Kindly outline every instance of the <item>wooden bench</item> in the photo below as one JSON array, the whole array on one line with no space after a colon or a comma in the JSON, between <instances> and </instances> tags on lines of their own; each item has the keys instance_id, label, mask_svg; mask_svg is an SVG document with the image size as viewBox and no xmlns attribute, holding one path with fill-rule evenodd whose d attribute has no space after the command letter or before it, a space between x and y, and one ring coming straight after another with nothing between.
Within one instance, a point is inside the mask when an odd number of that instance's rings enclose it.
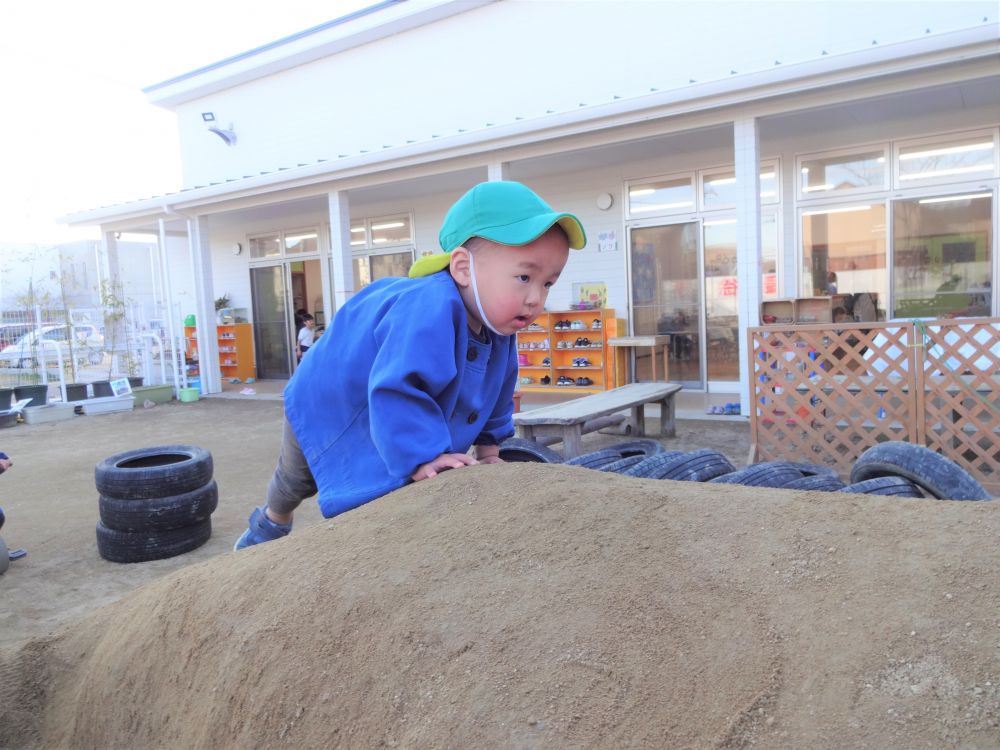
<instances>
[{"instance_id":1,"label":"wooden bench","mask_svg":"<svg viewBox=\"0 0 1000 750\"><path fill-rule=\"evenodd\" d=\"M581 435L609 424L599 419L627 409L631 409L630 424L634 435L645 435L644 405L651 403L660 404L661 436L672 437L676 434L674 396L683 386L675 383L651 382L631 384L557 404L514 414L513 419L521 437L546 442L540 439L556 435L562 440L564 453L567 459L581 454Z\"/></svg>"}]
</instances>

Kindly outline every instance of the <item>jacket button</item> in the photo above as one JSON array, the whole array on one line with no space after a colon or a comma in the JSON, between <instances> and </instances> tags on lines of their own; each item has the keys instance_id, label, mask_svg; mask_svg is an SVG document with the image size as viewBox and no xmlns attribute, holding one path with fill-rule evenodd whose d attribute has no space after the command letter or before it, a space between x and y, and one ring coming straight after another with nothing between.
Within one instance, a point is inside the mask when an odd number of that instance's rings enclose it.
<instances>
[{"instance_id":1,"label":"jacket button","mask_svg":"<svg viewBox=\"0 0 1000 750\"><path fill-rule=\"evenodd\" d=\"M472 362L476 360L478 356L478 351L474 348L469 348L467 352L467 361Z\"/></svg>"},{"instance_id":2,"label":"jacket button","mask_svg":"<svg viewBox=\"0 0 1000 750\"><path fill-rule=\"evenodd\" d=\"M478 419L478 413L474 411L474 412L470 413L467 419L468 423L470 424L474 424Z\"/></svg>"}]
</instances>

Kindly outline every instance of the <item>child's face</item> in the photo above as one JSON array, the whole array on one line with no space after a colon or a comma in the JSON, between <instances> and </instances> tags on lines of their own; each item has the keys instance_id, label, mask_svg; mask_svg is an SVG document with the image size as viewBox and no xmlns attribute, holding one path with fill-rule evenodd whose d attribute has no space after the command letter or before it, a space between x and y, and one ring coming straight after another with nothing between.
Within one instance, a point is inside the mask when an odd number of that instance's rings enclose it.
<instances>
[{"instance_id":1,"label":"child's face","mask_svg":"<svg viewBox=\"0 0 1000 750\"><path fill-rule=\"evenodd\" d=\"M504 335L511 335L525 328L543 311L550 288L558 279L567 261L569 249L564 233L557 231L549 231L528 245L513 247L481 240L474 251L475 272L480 298L485 314L494 327ZM459 283L470 320L477 331L482 324L472 294L471 286Z\"/></svg>"},{"instance_id":2,"label":"child's face","mask_svg":"<svg viewBox=\"0 0 1000 750\"><path fill-rule=\"evenodd\" d=\"M313 328L315 325L315 321L311 319L307 319L304 321L304 325L309 328Z\"/></svg>"}]
</instances>

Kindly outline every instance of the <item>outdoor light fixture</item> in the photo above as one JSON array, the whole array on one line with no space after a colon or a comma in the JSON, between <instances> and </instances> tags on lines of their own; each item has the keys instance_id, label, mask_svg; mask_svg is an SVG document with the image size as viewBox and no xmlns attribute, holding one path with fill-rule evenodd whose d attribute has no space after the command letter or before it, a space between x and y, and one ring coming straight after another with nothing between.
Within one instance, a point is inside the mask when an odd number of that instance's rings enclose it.
<instances>
[{"instance_id":1,"label":"outdoor light fixture","mask_svg":"<svg viewBox=\"0 0 1000 750\"><path fill-rule=\"evenodd\" d=\"M237 138L231 122L227 130L216 125L216 119L213 112L202 112L201 115L203 122L206 123L208 131L217 135L225 142L227 146L235 145Z\"/></svg>"}]
</instances>

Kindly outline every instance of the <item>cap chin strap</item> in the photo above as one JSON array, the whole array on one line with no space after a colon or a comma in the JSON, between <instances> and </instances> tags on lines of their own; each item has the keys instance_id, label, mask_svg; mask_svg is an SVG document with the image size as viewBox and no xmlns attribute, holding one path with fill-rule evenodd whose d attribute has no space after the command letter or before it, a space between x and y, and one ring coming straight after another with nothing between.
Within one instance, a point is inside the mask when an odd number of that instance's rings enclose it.
<instances>
[{"instance_id":1,"label":"cap chin strap","mask_svg":"<svg viewBox=\"0 0 1000 750\"><path fill-rule=\"evenodd\" d=\"M474 297L480 319L488 329L499 336L505 336L501 332L496 329L490 322L487 317L482 306L479 294L474 265L473 255L469 251L470 272Z\"/></svg>"}]
</instances>

